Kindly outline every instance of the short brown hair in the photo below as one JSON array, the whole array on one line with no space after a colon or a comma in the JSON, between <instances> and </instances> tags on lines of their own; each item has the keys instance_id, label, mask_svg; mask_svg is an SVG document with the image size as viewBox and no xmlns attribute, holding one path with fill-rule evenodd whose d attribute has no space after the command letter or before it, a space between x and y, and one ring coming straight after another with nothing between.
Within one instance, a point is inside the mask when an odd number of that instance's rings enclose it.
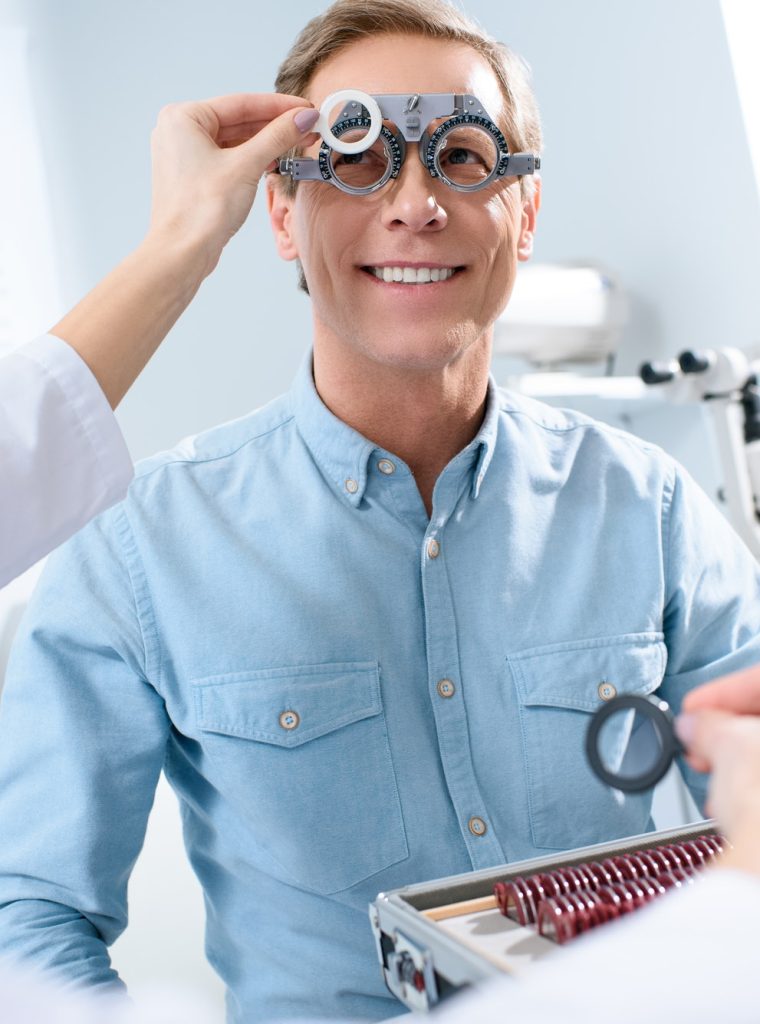
<instances>
[{"instance_id":1,"label":"short brown hair","mask_svg":"<svg viewBox=\"0 0 760 1024\"><path fill-rule=\"evenodd\" d=\"M416 35L447 40L470 46L487 60L498 80L505 102L504 128L510 151L541 153L542 136L539 112L530 81L530 68L521 57L486 33L476 22L444 0L336 0L325 11L308 22L298 36L279 68L275 82L276 92L303 96L320 65L346 46L362 38L384 34ZM294 196L298 184L286 175L278 183L287 195ZM522 195L531 195L534 187L532 176L521 177ZM303 273L299 270L300 286L306 291ZM294 149L288 156L298 155Z\"/></svg>"},{"instance_id":2,"label":"short brown hair","mask_svg":"<svg viewBox=\"0 0 760 1024\"><path fill-rule=\"evenodd\" d=\"M336 0L327 10L312 19L300 33L279 68L275 82L276 92L303 96L319 66L344 47L361 38L383 34L417 35L448 40L470 46L487 60L497 78L505 100L505 119L506 137L511 151L541 152L542 136L539 113L530 82L530 68L521 57L486 33L476 22L444 0ZM284 183L294 195L297 183L288 177Z\"/></svg>"}]
</instances>

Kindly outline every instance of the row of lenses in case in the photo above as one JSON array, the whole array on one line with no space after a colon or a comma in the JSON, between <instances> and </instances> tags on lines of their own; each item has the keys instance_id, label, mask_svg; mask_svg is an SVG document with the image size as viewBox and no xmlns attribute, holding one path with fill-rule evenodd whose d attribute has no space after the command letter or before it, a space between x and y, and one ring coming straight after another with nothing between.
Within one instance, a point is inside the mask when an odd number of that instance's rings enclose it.
<instances>
[{"instance_id":1,"label":"row of lenses in case","mask_svg":"<svg viewBox=\"0 0 760 1024\"><path fill-rule=\"evenodd\" d=\"M691 883L695 872L713 860L725 847L726 841L722 836L710 834L676 844L664 845L608 858L598 862L589 862L496 883L494 891L501 913L523 925L536 925L539 933L561 944L592 928L636 909L672 888Z\"/></svg>"}]
</instances>

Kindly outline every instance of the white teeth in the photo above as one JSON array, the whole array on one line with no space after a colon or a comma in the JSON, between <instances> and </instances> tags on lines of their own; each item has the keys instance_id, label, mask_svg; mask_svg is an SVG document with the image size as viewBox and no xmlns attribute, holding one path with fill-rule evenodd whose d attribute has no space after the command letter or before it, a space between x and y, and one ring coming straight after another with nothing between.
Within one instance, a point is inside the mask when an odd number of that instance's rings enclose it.
<instances>
[{"instance_id":1,"label":"white teeth","mask_svg":"<svg viewBox=\"0 0 760 1024\"><path fill-rule=\"evenodd\" d=\"M386 267L369 268L378 279L388 283L393 282L409 284L417 284L444 281L451 277L456 271L452 268L433 268L423 267L419 268L405 267Z\"/></svg>"}]
</instances>

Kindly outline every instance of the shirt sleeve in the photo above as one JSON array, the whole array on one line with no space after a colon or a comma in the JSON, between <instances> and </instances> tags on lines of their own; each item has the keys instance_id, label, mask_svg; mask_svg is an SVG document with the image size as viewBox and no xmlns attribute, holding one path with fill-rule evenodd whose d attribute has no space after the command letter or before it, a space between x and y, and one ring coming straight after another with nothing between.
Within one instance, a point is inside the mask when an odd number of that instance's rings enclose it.
<instances>
[{"instance_id":1,"label":"shirt sleeve","mask_svg":"<svg viewBox=\"0 0 760 1024\"><path fill-rule=\"evenodd\" d=\"M57 337L46 335L29 343L0 360L0 572L1 587L78 530L94 515L123 498L133 474L132 462L115 417L94 375L73 348Z\"/></svg>"},{"instance_id":2,"label":"shirt sleeve","mask_svg":"<svg viewBox=\"0 0 760 1024\"><path fill-rule=\"evenodd\" d=\"M706 682L760 662L760 568L755 558L725 518L683 468L675 464L672 491L663 511L664 581L665 585L663 627L668 654L666 672L660 692L676 714L686 693ZM698 804L704 806L708 776L693 771L681 758L679 767Z\"/></svg>"},{"instance_id":3,"label":"shirt sleeve","mask_svg":"<svg viewBox=\"0 0 760 1024\"><path fill-rule=\"evenodd\" d=\"M0 712L0 957L13 957L70 983L91 986L119 985L106 949L127 925L127 880L143 842L147 820L165 755L169 724L163 700L150 681L158 671L145 615L139 616L131 583L137 556L133 547L125 554L131 538L123 505L104 514L51 557L21 625L11 656Z\"/></svg>"},{"instance_id":4,"label":"shirt sleeve","mask_svg":"<svg viewBox=\"0 0 760 1024\"><path fill-rule=\"evenodd\" d=\"M757 924L760 919L760 878L740 872L714 869L685 890L669 894L620 922L607 925L563 948L516 979L499 980L470 995L455 998L431 1018L431 1024L461 1024L467 1020L485 1024L556 1024L559 1020L566 1024L639 1024L643 1021L681 1020L696 1024L713 1024L717 1020L741 1024L755 1023L760 1002L760 973L757 969Z\"/></svg>"}]
</instances>

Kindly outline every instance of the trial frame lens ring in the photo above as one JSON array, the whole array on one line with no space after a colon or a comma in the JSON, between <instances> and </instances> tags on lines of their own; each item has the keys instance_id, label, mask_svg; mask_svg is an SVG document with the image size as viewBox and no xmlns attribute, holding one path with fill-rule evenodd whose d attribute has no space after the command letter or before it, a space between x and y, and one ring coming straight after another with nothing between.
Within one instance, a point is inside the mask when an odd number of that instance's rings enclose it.
<instances>
[{"instance_id":1,"label":"trial frame lens ring","mask_svg":"<svg viewBox=\"0 0 760 1024\"><path fill-rule=\"evenodd\" d=\"M448 187L461 192L474 192L486 187L498 177L503 175L508 164L509 152L505 137L496 124L489 119L476 115L464 114L449 118L429 136L425 135L422 140L426 142L425 155L425 162L432 176L440 178ZM449 133L457 129L468 126L474 127L488 134L494 149L494 165L490 172L483 180L471 185L460 184L452 180L441 167L440 156L443 148L441 144Z\"/></svg>"},{"instance_id":2,"label":"trial frame lens ring","mask_svg":"<svg viewBox=\"0 0 760 1024\"><path fill-rule=\"evenodd\" d=\"M684 750L674 733L671 716L667 703L656 698L639 695L622 695L612 699L596 711L591 720L586 736L586 757L596 776L611 787L626 792L636 793L646 791L658 783L668 771L675 756ZM634 776L627 776L608 770L600 752L600 740L603 729L610 719L624 710L632 710L644 716L654 728L661 747L660 753L652 767Z\"/></svg>"},{"instance_id":3,"label":"trial frame lens ring","mask_svg":"<svg viewBox=\"0 0 760 1024\"><path fill-rule=\"evenodd\" d=\"M359 153L372 146L379 136L383 121L382 113L376 100L365 92L353 89L335 91L325 99L320 108L320 115L312 131L319 133L326 144L340 153L349 154ZM333 132L329 120L331 112L336 106L354 101L365 108L370 118L370 125L366 135L361 139L351 142L342 142Z\"/></svg>"},{"instance_id":4,"label":"trial frame lens ring","mask_svg":"<svg viewBox=\"0 0 760 1024\"><path fill-rule=\"evenodd\" d=\"M372 184L365 186L353 186L344 181L335 167L333 157L333 148L323 141L318 157L320 171L323 178L329 180L344 193L352 195L368 195L382 187L389 180L398 176L404 157L404 151L397 137L383 124L379 137L384 147L387 159L387 165L382 175ZM351 118L334 125L334 131L340 134L356 127L366 127L369 123L369 118Z\"/></svg>"}]
</instances>

